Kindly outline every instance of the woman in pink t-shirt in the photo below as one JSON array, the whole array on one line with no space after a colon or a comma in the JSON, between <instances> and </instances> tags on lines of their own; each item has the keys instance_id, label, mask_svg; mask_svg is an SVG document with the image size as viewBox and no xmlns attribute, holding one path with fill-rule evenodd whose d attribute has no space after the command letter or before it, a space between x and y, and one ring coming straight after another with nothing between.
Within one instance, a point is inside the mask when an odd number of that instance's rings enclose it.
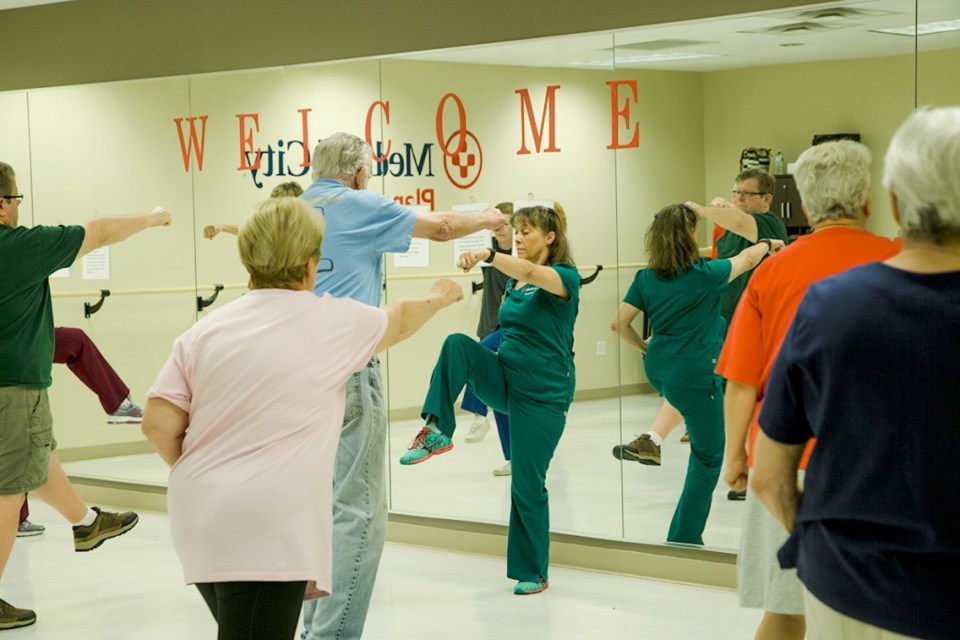
<instances>
[{"instance_id":1,"label":"woman in pink t-shirt","mask_svg":"<svg viewBox=\"0 0 960 640\"><path fill-rule=\"evenodd\" d=\"M425 297L392 303L383 309L312 293L320 256L325 221L311 207L293 197L262 201L240 227L238 241L241 260L250 275L250 292L199 321L175 341L173 351L149 392L142 430L171 469L167 500L173 541L188 584L195 584L218 622L220 639L289 640L295 633L302 601L328 594L331 587L332 475L348 380L367 365L373 355L413 334L438 310L462 299L462 289L450 280L439 280Z\"/></svg>"}]
</instances>

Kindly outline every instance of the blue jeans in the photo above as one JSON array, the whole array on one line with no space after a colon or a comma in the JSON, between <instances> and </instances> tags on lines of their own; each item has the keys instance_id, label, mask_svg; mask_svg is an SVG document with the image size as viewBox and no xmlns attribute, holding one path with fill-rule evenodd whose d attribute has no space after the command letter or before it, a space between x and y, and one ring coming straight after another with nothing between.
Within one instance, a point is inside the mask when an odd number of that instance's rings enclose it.
<instances>
[{"instance_id":1,"label":"blue jeans","mask_svg":"<svg viewBox=\"0 0 960 640\"><path fill-rule=\"evenodd\" d=\"M509 418L505 412L493 411L503 454L505 460L511 461L510 442L510 433ZM469 386L465 388L461 408L466 411L483 416L487 416L487 407L473 392ZM496 353L503 338L503 330L499 328L479 341L479 344Z\"/></svg>"},{"instance_id":2,"label":"blue jeans","mask_svg":"<svg viewBox=\"0 0 960 640\"><path fill-rule=\"evenodd\" d=\"M379 362L375 357L362 371L352 376L347 385L346 408L335 464L333 495L334 505L332 595L304 604L304 640L357 640L361 637L386 536L386 518L385 455L387 424L386 408Z\"/></svg>"}]
</instances>

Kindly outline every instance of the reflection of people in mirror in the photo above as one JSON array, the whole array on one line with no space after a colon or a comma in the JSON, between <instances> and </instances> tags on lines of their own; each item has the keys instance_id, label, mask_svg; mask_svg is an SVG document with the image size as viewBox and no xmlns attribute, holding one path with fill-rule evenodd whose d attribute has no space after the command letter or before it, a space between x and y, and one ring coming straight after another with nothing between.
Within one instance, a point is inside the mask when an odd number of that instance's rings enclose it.
<instances>
[{"instance_id":1,"label":"reflection of people in mirror","mask_svg":"<svg viewBox=\"0 0 960 640\"><path fill-rule=\"evenodd\" d=\"M288 197L298 197L303 193L303 189L297 182L291 181L280 184L273 188L270 194L269 198ZM217 225L206 225L203 230L203 234L205 238L210 239L216 237L219 233L224 232L237 236L239 229L239 225L233 224L219 224Z\"/></svg>"},{"instance_id":2,"label":"reflection of people in mirror","mask_svg":"<svg viewBox=\"0 0 960 640\"><path fill-rule=\"evenodd\" d=\"M671 205L658 211L646 237L648 267L639 271L611 323L612 327L628 345L642 349L642 339L630 324L642 310L650 317L652 333L643 367L651 384L682 415L690 437L691 450L684 486L667 535L669 542L703 544L702 536L723 459L724 438L722 381L713 371L722 345L726 324L720 313L721 298L728 284L757 265L763 257L782 248L783 241L764 239L728 259L710 260L700 257L696 239L697 214L691 206ZM640 461L649 440L638 439L622 447L621 458Z\"/></svg>"},{"instance_id":3,"label":"reflection of people in mirror","mask_svg":"<svg viewBox=\"0 0 960 640\"><path fill-rule=\"evenodd\" d=\"M324 232L324 220L304 201L290 197L267 199L242 223L237 241L241 260L250 275L251 292L203 318L176 340L172 352L150 391L142 430L171 469L168 486L169 518L173 540L187 583L196 585L218 625L221 638L293 638L303 602L327 595L332 589L333 482L335 458L347 402L347 385L375 354L412 335L439 310L463 298L462 289L450 280L440 280L424 298L394 302L382 309L347 299L312 294Z\"/></svg>"},{"instance_id":4,"label":"reflection of people in mirror","mask_svg":"<svg viewBox=\"0 0 960 640\"><path fill-rule=\"evenodd\" d=\"M724 480L734 490L746 482L759 426L756 421L767 380L779 347L807 288L814 282L860 264L888 258L898 252L900 243L865 231L870 212L870 153L864 145L850 141L824 143L806 150L799 158L794 174L813 233L801 237L779 255L759 266L751 278L734 315L716 371L727 379L725 421L727 435ZM740 604L765 611L758 638L803 639L804 632L802 592L795 571L781 571L775 554L788 537L784 529L752 494L746 500L738 563ZM799 467L806 469L806 454Z\"/></svg>"},{"instance_id":5,"label":"reflection of people in mirror","mask_svg":"<svg viewBox=\"0 0 960 640\"><path fill-rule=\"evenodd\" d=\"M960 591L960 521L955 510L960 501L957 391L960 386L960 194L960 107L915 111L892 137L884 162L884 179L894 220L904 230L902 252L881 262L870 262L809 285L784 336L765 388L749 488L780 524L779 534L791 534L778 553L779 567L796 569L803 591L803 606L809 638L960 638L957 596ZM797 183L809 217L836 218L841 227L820 229L782 257L794 259L818 246L835 262L870 242L890 245L860 230L843 228L843 209L855 203L821 197L850 171L848 165L826 174L817 166L829 152L809 149L807 181ZM816 438L802 488L798 484L799 468L811 438ZM815 265L808 261L790 280L804 278ZM864 172L862 202L869 195L869 173ZM782 276L779 258L768 270Z\"/></svg>"},{"instance_id":6,"label":"reflection of people in mirror","mask_svg":"<svg viewBox=\"0 0 960 640\"><path fill-rule=\"evenodd\" d=\"M714 223L712 246L700 248L700 255L718 259L732 258L747 247L764 238L787 241L787 231L781 220L770 212L775 184L774 176L757 169L747 169L736 176L731 201L718 197L714 198L709 207L701 207L692 203L698 214ZM680 413L665 400L649 431L642 436L638 448L645 457L640 460L646 464L660 464L662 442L682 420ZM735 308L750 277L749 271L730 283L721 300L721 316L729 323ZM745 497L746 483L745 479L730 490L728 499L742 501ZM689 434L685 434L680 442L689 442Z\"/></svg>"},{"instance_id":7,"label":"reflection of people in mirror","mask_svg":"<svg viewBox=\"0 0 960 640\"><path fill-rule=\"evenodd\" d=\"M481 311L477 332L481 345L495 353L498 349L504 335L499 323L498 313L506 290L507 276L495 267L481 269L483 280ZM473 414L473 420L464 442L471 444L481 442L490 430L487 406L479 400L468 385L464 392L461 408ZM493 411L505 464L494 468L493 476L509 476L511 472L511 464L509 426L509 418L505 412ZM513 230L508 223L503 228L494 232L491 247L493 251L508 255L512 254ZM503 202L495 206L509 219L513 212L513 203Z\"/></svg>"},{"instance_id":8,"label":"reflection of people in mirror","mask_svg":"<svg viewBox=\"0 0 960 640\"><path fill-rule=\"evenodd\" d=\"M538 206L519 209L510 219L515 232L517 257L499 253L490 248L462 253L457 266L467 271L483 260L510 277L499 317L504 336L497 353L493 353L463 334L450 335L444 342L421 413L426 423L399 462L405 465L417 464L453 449L452 437L456 426L454 404L465 384L487 405L509 415L512 463L511 504L507 556L507 576L518 581L513 591L519 595L539 593L548 587L549 543L549 511L545 480L549 464L563 431L575 387L573 331L578 309L581 278L573 262L566 235L566 217L560 207L546 208Z\"/></svg>"}]
</instances>

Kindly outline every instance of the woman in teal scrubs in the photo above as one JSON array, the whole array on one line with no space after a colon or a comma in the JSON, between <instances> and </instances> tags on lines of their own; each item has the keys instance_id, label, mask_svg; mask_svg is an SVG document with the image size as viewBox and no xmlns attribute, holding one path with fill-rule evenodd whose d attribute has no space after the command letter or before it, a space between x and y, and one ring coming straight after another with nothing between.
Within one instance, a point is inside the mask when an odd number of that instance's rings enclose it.
<instances>
[{"instance_id":1,"label":"woman in teal scrubs","mask_svg":"<svg viewBox=\"0 0 960 640\"><path fill-rule=\"evenodd\" d=\"M434 370L421 414L426 423L400 461L402 465L417 464L453 448L452 438L455 428L454 404L465 384L489 407L508 414L510 421L510 444L512 456L511 505L507 557L507 576L518 581L514 591L518 595L534 594L548 588L549 540L549 509L544 477L563 430L575 387L573 332L578 309L581 281L566 240L566 217L557 204L553 208L531 207L517 210L510 220L516 234L517 258L485 248L460 255L457 266L467 271L484 260L510 277L498 317L504 334L498 353L490 352L469 337L460 333L447 337Z\"/></svg>"},{"instance_id":2,"label":"woman in teal scrubs","mask_svg":"<svg viewBox=\"0 0 960 640\"><path fill-rule=\"evenodd\" d=\"M696 237L697 214L683 205L670 205L658 212L646 236L648 266L637 273L612 323L624 342L639 349L643 347L641 337L630 324L642 310L648 315L653 335L646 347L644 368L651 385L682 413L690 439L691 449L685 483L668 532L667 541L703 545L702 533L710 510L712 493L718 481L724 452L723 381L714 371L726 331L726 324L720 315L720 298L730 281L755 267L768 252L778 251L784 244L778 240L761 240L730 259L710 260L700 257Z\"/></svg>"}]
</instances>

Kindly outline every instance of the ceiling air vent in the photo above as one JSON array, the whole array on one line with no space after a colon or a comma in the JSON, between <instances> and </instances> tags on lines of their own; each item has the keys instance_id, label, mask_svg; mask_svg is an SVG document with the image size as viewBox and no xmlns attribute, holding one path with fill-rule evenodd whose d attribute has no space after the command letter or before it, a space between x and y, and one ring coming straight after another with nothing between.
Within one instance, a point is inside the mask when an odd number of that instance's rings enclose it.
<instances>
[{"instance_id":1,"label":"ceiling air vent","mask_svg":"<svg viewBox=\"0 0 960 640\"><path fill-rule=\"evenodd\" d=\"M671 49L689 48L695 46L710 44L712 42L682 39L662 39L624 44L616 43L616 50L626 49L630 50L657 51Z\"/></svg>"},{"instance_id":2,"label":"ceiling air vent","mask_svg":"<svg viewBox=\"0 0 960 640\"><path fill-rule=\"evenodd\" d=\"M802 22L795 22L754 30L743 31L740 33L747 33L777 35L788 35L818 33L857 25L845 24L841 25L837 24L830 24L808 21Z\"/></svg>"}]
</instances>

